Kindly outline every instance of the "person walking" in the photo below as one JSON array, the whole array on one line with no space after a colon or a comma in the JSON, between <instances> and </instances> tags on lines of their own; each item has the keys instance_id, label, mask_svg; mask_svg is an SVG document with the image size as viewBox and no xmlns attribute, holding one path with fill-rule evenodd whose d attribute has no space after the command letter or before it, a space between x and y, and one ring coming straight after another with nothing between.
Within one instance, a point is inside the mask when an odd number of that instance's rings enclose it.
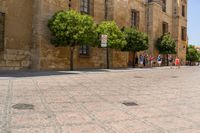
<instances>
[{"instance_id":1,"label":"person walking","mask_svg":"<svg viewBox=\"0 0 200 133\"><path fill-rule=\"evenodd\" d=\"M170 68L172 68L173 60L172 56L170 54L168 59Z\"/></svg>"},{"instance_id":2,"label":"person walking","mask_svg":"<svg viewBox=\"0 0 200 133\"><path fill-rule=\"evenodd\" d=\"M150 55L146 54L145 59L145 63L148 68L149 66L149 56Z\"/></svg>"},{"instance_id":3,"label":"person walking","mask_svg":"<svg viewBox=\"0 0 200 133\"><path fill-rule=\"evenodd\" d=\"M140 62L140 67L142 68L144 64L143 64L144 62L144 58L141 54L139 58Z\"/></svg>"},{"instance_id":4,"label":"person walking","mask_svg":"<svg viewBox=\"0 0 200 133\"><path fill-rule=\"evenodd\" d=\"M175 62L175 66L179 67L177 68L180 69L180 59L176 56Z\"/></svg>"},{"instance_id":5,"label":"person walking","mask_svg":"<svg viewBox=\"0 0 200 133\"><path fill-rule=\"evenodd\" d=\"M154 57L150 55L149 60L150 63L150 67L153 67Z\"/></svg>"},{"instance_id":6,"label":"person walking","mask_svg":"<svg viewBox=\"0 0 200 133\"><path fill-rule=\"evenodd\" d=\"M146 55L144 55L143 58L143 67L147 66L146 65Z\"/></svg>"},{"instance_id":7,"label":"person walking","mask_svg":"<svg viewBox=\"0 0 200 133\"><path fill-rule=\"evenodd\" d=\"M138 56L136 54L135 61L135 65L138 66Z\"/></svg>"},{"instance_id":8,"label":"person walking","mask_svg":"<svg viewBox=\"0 0 200 133\"><path fill-rule=\"evenodd\" d=\"M158 55L157 60L157 62L159 66L160 67L162 63L162 60L161 55Z\"/></svg>"}]
</instances>

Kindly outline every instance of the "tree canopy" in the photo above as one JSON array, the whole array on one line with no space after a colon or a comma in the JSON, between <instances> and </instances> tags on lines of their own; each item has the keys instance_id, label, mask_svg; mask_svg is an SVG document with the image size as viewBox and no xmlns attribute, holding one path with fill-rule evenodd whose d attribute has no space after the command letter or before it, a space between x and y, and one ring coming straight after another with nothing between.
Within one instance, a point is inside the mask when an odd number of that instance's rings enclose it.
<instances>
[{"instance_id":1,"label":"tree canopy","mask_svg":"<svg viewBox=\"0 0 200 133\"><path fill-rule=\"evenodd\" d=\"M124 50L128 51L132 51L136 52L143 51L148 49L148 37L146 33L141 32L134 28L125 28L124 32L127 43L124 47Z\"/></svg>"},{"instance_id":2,"label":"tree canopy","mask_svg":"<svg viewBox=\"0 0 200 133\"><path fill-rule=\"evenodd\" d=\"M109 48L120 49L122 49L126 43L125 37L123 33L119 28L115 22L111 21L105 21L103 22L98 26L96 31L97 31L98 36L100 39L100 36L104 34L108 36L108 44L107 44ZM100 45L100 40L99 38L98 45Z\"/></svg>"},{"instance_id":3,"label":"tree canopy","mask_svg":"<svg viewBox=\"0 0 200 133\"><path fill-rule=\"evenodd\" d=\"M91 17L87 15L83 15L75 11L71 10L67 11L60 11L56 13L55 14L49 21L48 24L48 26L53 36L52 43L56 46L69 46L71 47L70 52L70 70L73 70L73 60L74 46L82 44L86 44L89 45L94 44L94 43L97 38L96 30L96 26L92 18L93 17Z\"/></svg>"},{"instance_id":4,"label":"tree canopy","mask_svg":"<svg viewBox=\"0 0 200 133\"><path fill-rule=\"evenodd\" d=\"M96 27L96 26L92 18L93 17L91 17L87 15L83 15L75 11L71 10L69 11L60 11L56 13L55 14L49 21L48 24L48 26L53 36L53 37L52 41L54 45L59 46L68 46L66 45L74 46L80 44L93 44L96 39L97 35L95 31Z\"/></svg>"},{"instance_id":5,"label":"tree canopy","mask_svg":"<svg viewBox=\"0 0 200 133\"><path fill-rule=\"evenodd\" d=\"M158 39L157 42L156 46L160 53L163 54L175 54L176 52L176 43L174 39L173 39L169 33L167 33L165 34Z\"/></svg>"},{"instance_id":6,"label":"tree canopy","mask_svg":"<svg viewBox=\"0 0 200 133\"><path fill-rule=\"evenodd\" d=\"M187 53L186 57L187 61L193 62L197 62L200 61L200 52L196 50L198 49L194 48L196 47L192 45L189 45L187 49Z\"/></svg>"}]
</instances>

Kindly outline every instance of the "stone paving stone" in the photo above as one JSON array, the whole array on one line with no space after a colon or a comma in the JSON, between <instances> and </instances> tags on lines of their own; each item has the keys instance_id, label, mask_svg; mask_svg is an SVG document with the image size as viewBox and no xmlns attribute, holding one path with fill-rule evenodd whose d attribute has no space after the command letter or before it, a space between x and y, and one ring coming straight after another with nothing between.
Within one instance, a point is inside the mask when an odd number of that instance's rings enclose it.
<instances>
[{"instance_id":1,"label":"stone paving stone","mask_svg":"<svg viewBox=\"0 0 200 133\"><path fill-rule=\"evenodd\" d=\"M178 130L176 131L172 130L171 133L200 133L200 129L186 129L184 130Z\"/></svg>"},{"instance_id":2,"label":"stone paving stone","mask_svg":"<svg viewBox=\"0 0 200 133\"><path fill-rule=\"evenodd\" d=\"M66 126L62 127L63 133L107 133L104 129L96 125L92 124L88 125L84 125L76 126Z\"/></svg>"},{"instance_id":3,"label":"stone paving stone","mask_svg":"<svg viewBox=\"0 0 200 133\"><path fill-rule=\"evenodd\" d=\"M107 91L99 90L98 90L95 92L99 95L104 95L102 96L109 95L107 96L112 95L119 95L120 93L121 92L110 90L109 91L109 87Z\"/></svg>"},{"instance_id":4,"label":"stone paving stone","mask_svg":"<svg viewBox=\"0 0 200 133\"><path fill-rule=\"evenodd\" d=\"M93 113L97 119L103 122L107 122L118 121L130 119L130 116L123 112L118 110L105 110L107 111L103 111L93 112Z\"/></svg>"},{"instance_id":5,"label":"stone paving stone","mask_svg":"<svg viewBox=\"0 0 200 133\"><path fill-rule=\"evenodd\" d=\"M66 91L62 89L58 89L54 88L54 90L52 87L52 90L43 90L42 93L45 97L58 97L62 96L63 97L67 97Z\"/></svg>"},{"instance_id":6,"label":"stone paving stone","mask_svg":"<svg viewBox=\"0 0 200 133\"><path fill-rule=\"evenodd\" d=\"M127 109L127 113L128 112L132 114L137 118L139 119L146 118L157 117L166 116L170 115L170 114L164 111L162 111L158 109L152 107L142 108L139 107L138 109L138 107L132 108L131 107Z\"/></svg>"},{"instance_id":7,"label":"stone paving stone","mask_svg":"<svg viewBox=\"0 0 200 133\"><path fill-rule=\"evenodd\" d=\"M74 98L76 102L101 102L102 100L99 96L93 95L88 96L84 96L80 95L82 96L73 96L73 98Z\"/></svg>"},{"instance_id":8,"label":"stone paving stone","mask_svg":"<svg viewBox=\"0 0 200 133\"><path fill-rule=\"evenodd\" d=\"M1 87L6 86L9 84L9 80L5 80L0 78L0 90L1 88Z\"/></svg>"},{"instance_id":9,"label":"stone paving stone","mask_svg":"<svg viewBox=\"0 0 200 133\"><path fill-rule=\"evenodd\" d=\"M36 103L40 104L41 102L40 98L36 96L13 96L12 98L12 102L13 104L22 103Z\"/></svg>"},{"instance_id":10,"label":"stone paving stone","mask_svg":"<svg viewBox=\"0 0 200 133\"><path fill-rule=\"evenodd\" d=\"M200 111L200 103L196 103L188 105L193 109L196 109Z\"/></svg>"},{"instance_id":11,"label":"stone paving stone","mask_svg":"<svg viewBox=\"0 0 200 133\"><path fill-rule=\"evenodd\" d=\"M38 92L34 89L30 89L28 85L27 87L21 87L18 89L17 90L14 86L15 90L14 88L12 94L13 92L13 96L20 97L33 96L37 96L38 94Z\"/></svg>"},{"instance_id":12,"label":"stone paving stone","mask_svg":"<svg viewBox=\"0 0 200 133\"><path fill-rule=\"evenodd\" d=\"M69 102L70 103L74 101L70 98L72 97L64 96L57 97L59 96L55 97L45 97L47 103L60 103Z\"/></svg>"},{"instance_id":13,"label":"stone paving stone","mask_svg":"<svg viewBox=\"0 0 200 133\"><path fill-rule=\"evenodd\" d=\"M180 116L182 117L190 120L194 122L199 125L200 128L200 113L190 113L192 114L187 114Z\"/></svg>"},{"instance_id":14,"label":"stone paving stone","mask_svg":"<svg viewBox=\"0 0 200 133\"><path fill-rule=\"evenodd\" d=\"M73 112L59 113L60 112L56 113L56 118L58 122L62 125L72 124L76 124L87 123L92 122L92 120L86 113L80 112Z\"/></svg>"},{"instance_id":15,"label":"stone paving stone","mask_svg":"<svg viewBox=\"0 0 200 133\"><path fill-rule=\"evenodd\" d=\"M191 108L189 105L176 105L172 106L168 106L160 107L158 108L160 109L171 114L177 115L190 114L200 112L199 110Z\"/></svg>"},{"instance_id":16,"label":"stone paving stone","mask_svg":"<svg viewBox=\"0 0 200 133\"><path fill-rule=\"evenodd\" d=\"M74 112L81 111L81 110L76 104L70 103L49 103L48 105L51 111L56 112Z\"/></svg>"},{"instance_id":17,"label":"stone paving stone","mask_svg":"<svg viewBox=\"0 0 200 133\"><path fill-rule=\"evenodd\" d=\"M141 122L136 120L127 120L129 121L113 122L109 124L108 125L117 133L138 133L142 132L141 133L143 132L146 133L144 132L148 133L152 132L157 133L158 131L152 127L147 125L147 124Z\"/></svg>"},{"instance_id":18,"label":"stone paving stone","mask_svg":"<svg viewBox=\"0 0 200 133\"><path fill-rule=\"evenodd\" d=\"M36 127L38 126L43 127L48 126L50 125L49 118L46 114L40 113L31 113L27 114L13 114L11 118L11 127Z\"/></svg>"},{"instance_id":19,"label":"stone paving stone","mask_svg":"<svg viewBox=\"0 0 200 133\"><path fill-rule=\"evenodd\" d=\"M147 118L145 119L146 121L151 123L167 131L167 130L178 129L187 128L185 129L190 128L194 127L194 129L197 125L196 124L186 120L182 118L180 118L173 116L169 116L167 117L161 117Z\"/></svg>"},{"instance_id":20,"label":"stone paving stone","mask_svg":"<svg viewBox=\"0 0 200 133\"><path fill-rule=\"evenodd\" d=\"M96 94L90 91L87 90L89 89L86 90L82 90L72 91L68 91L69 95L74 96L88 96Z\"/></svg>"},{"instance_id":21,"label":"stone paving stone","mask_svg":"<svg viewBox=\"0 0 200 133\"><path fill-rule=\"evenodd\" d=\"M90 111L97 111L112 110L117 109L117 106L114 105L110 103L106 102L105 102L101 101L103 102L98 102L84 103L83 104L86 109Z\"/></svg>"},{"instance_id":22,"label":"stone paving stone","mask_svg":"<svg viewBox=\"0 0 200 133\"><path fill-rule=\"evenodd\" d=\"M115 96L111 95L106 95L108 96L101 96L102 98L109 102L121 103L127 101L134 101L132 99L136 100L134 99L136 98L132 98L121 95L113 95Z\"/></svg>"},{"instance_id":23,"label":"stone paving stone","mask_svg":"<svg viewBox=\"0 0 200 133\"><path fill-rule=\"evenodd\" d=\"M1 89L0 92L0 104L4 104L3 103L5 99L6 94L7 92L6 91L8 90L4 89Z\"/></svg>"},{"instance_id":24,"label":"stone paving stone","mask_svg":"<svg viewBox=\"0 0 200 133\"><path fill-rule=\"evenodd\" d=\"M29 127L31 128L21 128L17 129L13 128L11 131L11 133L55 133L52 127L45 127L39 128L35 128Z\"/></svg>"}]
</instances>

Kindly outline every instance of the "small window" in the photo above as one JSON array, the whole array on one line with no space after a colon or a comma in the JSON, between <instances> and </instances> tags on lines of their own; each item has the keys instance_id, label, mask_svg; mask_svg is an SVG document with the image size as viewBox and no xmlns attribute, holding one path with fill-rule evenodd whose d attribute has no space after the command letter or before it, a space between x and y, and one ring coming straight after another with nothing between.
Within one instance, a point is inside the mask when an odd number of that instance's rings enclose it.
<instances>
[{"instance_id":1,"label":"small window","mask_svg":"<svg viewBox=\"0 0 200 133\"><path fill-rule=\"evenodd\" d=\"M166 5L166 0L162 0L163 3L162 7L162 11L165 12L166 12L167 4Z\"/></svg>"},{"instance_id":2,"label":"small window","mask_svg":"<svg viewBox=\"0 0 200 133\"><path fill-rule=\"evenodd\" d=\"M79 55L82 55L89 56L89 46L87 45L81 45L79 51Z\"/></svg>"},{"instance_id":3,"label":"small window","mask_svg":"<svg viewBox=\"0 0 200 133\"><path fill-rule=\"evenodd\" d=\"M139 11L133 10L131 12L131 26L134 27L139 28Z\"/></svg>"},{"instance_id":4,"label":"small window","mask_svg":"<svg viewBox=\"0 0 200 133\"><path fill-rule=\"evenodd\" d=\"M184 41L186 41L187 36L187 32L185 27L182 27L181 30L181 39Z\"/></svg>"},{"instance_id":5,"label":"small window","mask_svg":"<svg viewBox=\"0 0 200 133\"><path fill-rule=\"evenodd\" d=\"M104 4L105 8L105 12L104 17L106 21L108 18L108 0L105 0L105 6Z\"/></svg>"},{"instance_id":6,"label":"small window","mask_svg":"<svg viewBox=\"0 0 200 133\"><path fill-rule=\"evenodd\" d=\"M90 7L89 9L90 4L90 0L80 0L80 12L82 13L89 14L89 11Z\"/></svg>"},{"instance_id":7,"label":"small window","mask_svg":"<svg viewBox=\"0 0 200 133\"><path fill-rule=\"evenodd\" d=\"M186 6L182 5L182 16L185 17L185 7Z\"/></svg>"},{"instance_id":8,"label":"small window","mask_svg":"<svg viewBox=\"0 0 200 133\"><path fill-rule=\"evenodd\" d=\"M4 34L5 30L4 32L5 28L5 14L0 12L0 50L3 50L4 48Z\"/></svg>"},{"instance_id":9,"label":"small window","mask_svg":"<svg viewBox=\"0 0 200 133\"><path fill-rule=\"evenodd\" d=\"M168 33L168 23L164 22L163 23L162 27L163 31L163 34Z\"/></svg>"}]
</instances>

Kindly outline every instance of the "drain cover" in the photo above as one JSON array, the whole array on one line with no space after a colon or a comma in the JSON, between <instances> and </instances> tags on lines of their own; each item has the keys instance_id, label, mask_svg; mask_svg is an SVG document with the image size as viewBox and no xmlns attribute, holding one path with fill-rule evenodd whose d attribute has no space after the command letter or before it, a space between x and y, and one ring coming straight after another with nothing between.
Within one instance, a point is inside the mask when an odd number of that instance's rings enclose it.
<instances>
[{"instance_id":1,"label":"drain cover","mask_svg":"<svg viewBox=\"0 0 200 133\"><path fill-rule=\"evenodd\" d=\"M138 76L133 76L136 78L142 78L144 77Z\"/></svg>"},{"instance_id":2,"label":"drain cover","mask_svg":"<svg viewBox=\"0 0 200 133\"><path fill-rule=\"evenodd\" d=\"M178 78L178 76L171 76L171 78Z\"/></svg>"},{"instance_id":3,"label":"drain cover","mask_svg":"<svg viewBox=\"0 0 200 133\"><path fill-rule=\"evenodd\" d=\"M138 106L138 104L134 102L124 102L123 104L127 106Z\"/></svg>"},{"instance_id":4,"label":"drain cover","mask_svg":"<svg viewBox=\"0 0 200 133\"><path fill-rule=\"evenodd\" d=\"M34 105L30 104L26 104L20 103L21 104L16 104L12 106L13 109L24 110L33 110L34 109Z\"/></svg>"}]
</instances>

